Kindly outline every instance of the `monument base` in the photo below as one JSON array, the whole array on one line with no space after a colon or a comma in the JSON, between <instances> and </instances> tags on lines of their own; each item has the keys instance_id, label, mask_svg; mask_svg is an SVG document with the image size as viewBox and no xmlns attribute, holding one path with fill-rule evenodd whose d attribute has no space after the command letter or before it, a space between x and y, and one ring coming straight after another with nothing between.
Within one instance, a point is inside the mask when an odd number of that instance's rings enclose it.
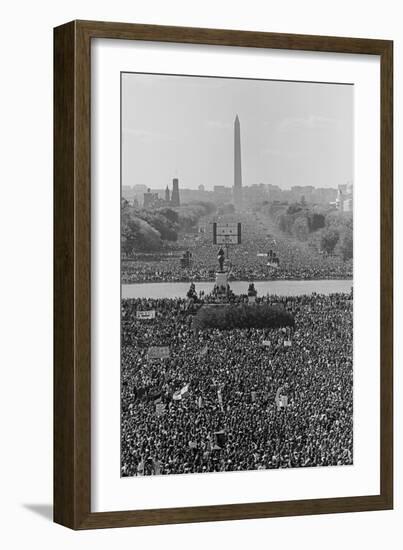
<instances>
[{"instance_id":1,"label":"monument base","mask_svg":"<svg viewBox=\"0 0 403 550\"><path fill-rule=\"evenodd\" d=\"M228 277L228 273L223 271L218 271L220 272L216 272L216 276L214 289L214 293L216 297L218 302L224 302L228 300L229 290Z\"/></svg>"},{"instance_id":2,"label":"monument base","mask_svg":"<svg viewBox=\"0 0 403 550\"><path fill-rule=\"evenodd\" d=\"M216 272L215 287L218 289L222 289L227 290L228 282L228 273L226 272Z\"/></svg>"}]
</instances>

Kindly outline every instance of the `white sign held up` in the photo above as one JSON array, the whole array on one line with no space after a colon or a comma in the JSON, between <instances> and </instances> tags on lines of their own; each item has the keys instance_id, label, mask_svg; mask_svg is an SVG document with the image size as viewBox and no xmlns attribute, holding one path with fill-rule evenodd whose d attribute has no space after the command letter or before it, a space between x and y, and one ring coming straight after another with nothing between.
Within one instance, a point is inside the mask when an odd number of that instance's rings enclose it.
<instances>
[{"instance_id":1,"label":"white sign held up","mask_svg":"<svg viewBox=\"0 0 403 550\"><path fill-rule=\"evenodd\" d=\"M155 310L151 310L143 311L138 310L137 312L136 310L136 318L144 320L155 319Z\"/></svg>"}]
</instances>

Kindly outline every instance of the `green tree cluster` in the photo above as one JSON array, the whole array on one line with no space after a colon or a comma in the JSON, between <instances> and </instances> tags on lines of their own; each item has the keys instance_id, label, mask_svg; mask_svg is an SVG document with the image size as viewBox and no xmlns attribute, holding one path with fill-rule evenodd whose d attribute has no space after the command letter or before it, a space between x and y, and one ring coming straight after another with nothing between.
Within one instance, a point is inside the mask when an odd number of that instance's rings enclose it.
<instances>
[{"instance_id":1,"label":"green tree cluster","mask_svg":"<svg viewBox=\"0 0 403 550\"><path fill-rule=\"evenodd\" d=\"M177 241L179 231L192 231L201 217L214 212L215 208L215 204L204 202L191 203L178 207L164 207L159 209L151 210L131 206L127 201L123 200L121 207L121 245L123 253L127 256L129 256L136 252L153 251L160 249L164 241Z\"/></svg>"}]
</instances>

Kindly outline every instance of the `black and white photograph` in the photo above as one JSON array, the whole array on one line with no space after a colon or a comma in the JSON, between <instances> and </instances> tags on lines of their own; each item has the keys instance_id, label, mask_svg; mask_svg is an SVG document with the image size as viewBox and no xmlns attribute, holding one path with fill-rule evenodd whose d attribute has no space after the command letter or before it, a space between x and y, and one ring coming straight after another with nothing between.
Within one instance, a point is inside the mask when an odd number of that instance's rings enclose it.
<instances>
[{"instance_id":1,"label":"black and white photograph","mask_svg":"<svg viewBox=\"0 0 403 550\"><path fill-rule=\"evenodd\" d=\"M121 400L121 477L320 467L353 466L353 213L354 165L353 134L354 84L122 72L121 77Z\"/></svg>"}]
</instances>

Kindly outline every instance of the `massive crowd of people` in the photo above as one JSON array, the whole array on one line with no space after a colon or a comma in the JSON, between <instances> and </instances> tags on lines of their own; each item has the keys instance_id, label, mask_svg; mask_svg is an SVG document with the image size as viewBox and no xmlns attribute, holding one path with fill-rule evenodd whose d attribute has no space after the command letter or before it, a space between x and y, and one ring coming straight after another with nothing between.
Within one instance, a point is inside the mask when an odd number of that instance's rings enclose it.
<instances>
[{"instance_id":1,"label":"massive crowd of people","mask_svg":"<svg viewBox=\"0 0 403 550\"><path fill-rule=\"evenodd\" d=\"M187 299L122 299L121 418L121 476L174 474L338 465L348 465L353 463L353 440L352 295L339 293L328 295L317 294L289 297L272 296L257 297L257 304L264 301L288 309L295 316L295 329L277 329L195 330L192 321L194 305ZM149 352L152 347L168 350L169 356L157 358ZM236 300L245 301L248 297L240 296Z\"/></svg>"},{"instance_id":2,"label":"massive crowd of people","mask_svg":"<svg viewBox=\"0 0 403 550\"><path fill-rule=\"evenodd\" d=\"M239 214L225 217L224 221L240 221L242 225L242 241L240 245L231 245L229 250L230 280L307 279L352 279L352 261L345 261L339 256L329 256L295 239L276 232L272 223L261 214L256 214ZM150 282L201 281L214 280L217 263L217 252L219 247L212 246L211 219L205 219L204 223L206 229L205 233L181 234L177 243L166 243L165 247L159 254L154 253L148 261L143 255L139 258L122 260L122 283ZM266 253L273 249L280 261L278 267L267 266L267 258L258 254ZM192 253L192 266L183 268L180 263L180 257L187 249Z\"/></svg>"}]
</instances>

